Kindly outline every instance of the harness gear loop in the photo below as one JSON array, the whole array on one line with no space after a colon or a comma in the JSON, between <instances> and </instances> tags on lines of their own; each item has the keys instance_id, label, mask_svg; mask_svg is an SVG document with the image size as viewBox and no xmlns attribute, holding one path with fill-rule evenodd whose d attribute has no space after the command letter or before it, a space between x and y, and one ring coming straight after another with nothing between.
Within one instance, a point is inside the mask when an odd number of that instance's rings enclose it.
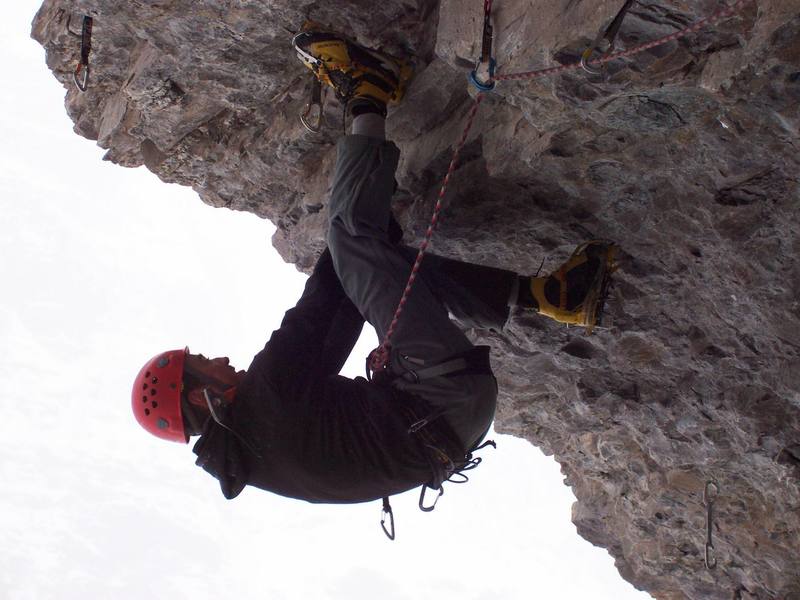
<instances>
[{"instance_id":1,"label":"harness gear loop","mask_svg":"<svg viewBox=\"0 0 800 600\"><path fill-rule=\"evenodd\" d=\"M705 485L703 496L703 502L707 508L706 519L707 538L706 538L704 562L707 569L712 570L716 568L717 564L717 560L714 554L714 547L712 538L713 522L713 505L719 493L719 486L715 481L709 480Z\"/></svg>"},{"instance_id":2,"label":"harness gear loop","mask_svg":"<svg viewBox=\"0 0 800 600\"><path fill-rule=\"evenodd\" d=\"M300 119L302 123L309 132L316 134L321 131L323 120L323 111L322 84L320 80L315 77L313 79L310 98L300 115ZM311 124L307 119L316 106L318 113L316 124Z\"/></svg>"},{"instance_id":3,"label":"harness gear loop","mask_svg":"<svg viewBox=\"0 0 800 600\"><path fill-rule=\"evenodd\" d=\"M381 518L381 526L387 537L391 540L395 540L395 525L392 507L391 506L388 497L384 497ZM385 523L387 514L388 515L390 524L388 530Z\"/></svg>"},{"instance_id":4,"label":"harness gear loop","mask_svg":"<svg viewBox=\"0 0 800 600\"><path fill-rule=\"evenodd\" d=\"M605 29L601 29L594 41L582 54L580 64L583 69L590 74L597 75L601 73L602 69L595 69L589 66L588 62L595 51L600 48L603 38L607 40L608 46L602 54L606 54L614 51L616 38L623 22L628 12L633 4L636 0L626 0L625 3L611 22Z\"/></svg>"},{"instance_id":5,"label":"harness gear loop","mask_svg":"<svg viewBox=\"0 0 800 600\"><path fill-rule=\"evenodd\" d=\"M469 82L477 88L479 92L490 92L495 88L494 73L495 75L496 62L492 55L493 29L491 22L491 14L492 0L484 0L484 12L483 29L481 47L481 55L477 62L475 67L469 74L468 78Z\"/></svg>"},{"instance_id":6,"label":"harness gear loop","mask_svg":"<svg viewBox=\"0 0 800 600\"><path fill-rule=\"evenodd\" d=\"M93 18L88 16L84 16L83 21L81 37L81 58L73 74L73 80L78 89L82 92L87 91L90 71L89 60L89 55L91 51L91 41L93 25Z\"/></svg>"}]
</instances>

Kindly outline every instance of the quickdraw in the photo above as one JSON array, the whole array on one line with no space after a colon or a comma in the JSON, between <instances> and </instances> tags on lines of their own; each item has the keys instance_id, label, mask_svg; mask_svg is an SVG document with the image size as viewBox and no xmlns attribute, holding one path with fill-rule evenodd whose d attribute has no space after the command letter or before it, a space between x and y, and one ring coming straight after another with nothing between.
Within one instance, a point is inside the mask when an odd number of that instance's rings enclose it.
<instances>
[{"instance_id":1,"label":"quickdraw","mask_svg":"<svg viewBox=\"0 0 800 600\"><path fill-rule=\"evenodd\" d=\"M602 51L603 55L614 51L616 39L622 24L627 14L635 0L626 0L624 5L609 25L605 29L601 29L594 41L581 55L581 67L587 72L594 75L600 74L601 70L590 67L588 63L595 51L599 49L604 37L608 43L608 47Z\"/></svg>"},{"instance_id":2,"label":"quickdraw","mask_svg":"<svg viewBox=\"0 0 800 600\"><path fill-rule=\"evenodd\" d=\"M461 138L456 148L436 201L430 223L420 247L406 285L386 334L380 345L369 354L367 362L374 375L382 372L387 368L391 349L391 340L411 291L423 259L439 221L439 215L443 206L443 199L451 177L455 170L459 157L473 124L478 109L484 97L484 91L479 92L467 117L467 122ZM722 7L710 15L677 32L637 46L624 51L611 52L592 62L599 65L643 52L649 49L687 36L734 14L751 0L738 0L731 5ZM538 70L500 75L496 75L488 82L492 84L499 81L527 80L561 73L582 68L582 61ZM484 0L484 36L487 30L487 22L490 16L492 0ZM492 27L489 22L489 33Z\"/></svg>"},{"instance_id":3,"label":"quickdraw","mask_svg":"<svg viewBox=\"0 0 800 600\"><path fill-rule=\"evenodd\" d=\"M74 83L81 92L87 92L90 72L89 57L91 50L91 43L93 24L93 18L88 16L84 16L82 25L80 59L73 74Z\"/></svg>"},{"instance_id":4,"label":"quickdraw","mask_svg":"<svg viewBox=\"0 0 800 600\"><path fill-rule=\"evenodd\" d=\"M492 55L493 33L493 28L491 22L491 16L492 0L484 0L484 13L483 28L481 50L481 55L476 64L476 67L470 73L468 77L469 82L477 88L481 92L489 92L493 90L495 86L494 77L496 65L496 60Z\"/></svg>"},{"instance_id":5,"label":"quickdraw","mask_svg":"<svg viewBox=\"0 0 800 600\"><path fill-rule=\"evenodd\" d=\"M719 487L717 483L713 481L708 481L705 486L703 494L703 502L707 509L706 516L706 528L707 534L706 539L704 559L705 565L707 569L712 570L716 568L717 564L717 560L714 554L714 548L712 536L713 530L713 505L719 492Z\"/></svg>"}]
</instances>

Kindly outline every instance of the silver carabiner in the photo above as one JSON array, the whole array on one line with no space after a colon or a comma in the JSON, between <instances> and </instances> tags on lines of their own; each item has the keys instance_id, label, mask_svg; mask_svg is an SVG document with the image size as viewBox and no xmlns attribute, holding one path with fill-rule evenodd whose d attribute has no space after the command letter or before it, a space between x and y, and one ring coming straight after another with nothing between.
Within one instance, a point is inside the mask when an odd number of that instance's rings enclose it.
<instances>
[{"instance_id":1,"label":"silver carabiner","mask_svg":"<svg viewBox=\"0 0 800 600\"><path fill-rule=\"evenodd\" d=\"M317 134L321 131L323 122L322 83L315 77L312 86L310 101L305 106L300 115L300 119L305 128L312 133ZM316 106L318 113L315 125L309 122L309 116Z\"/></svg>"},{"instance_id":2,"label":"silver carabiner","mask_svg":"<svg viewBox=\"0 0 800 600\"><path fill-rule=\"evenodd\" d=\"M88 83L90 68L88 64L78 63L74 72L73 73L73 80L78 89L82 92L86 92L88 88ZM82 80L78 80L81 73L83 71Z\"/></svg>"},{"instance_id":3,"label":"silver carabiner","mask_svg":"<svg viewBox=\"0 0 800 600\"><path fill-rule=\"evenodd\" d=\"M383 505L380 524L387 537L391 540L394 541L396 536L395 531L395 525L393 511L389 502L388 497L383 499ZM389 520L389 528L386 527L386 518L388 514Z\"/></svg>"},{"instance_id":4,"label":"silver carabiner","mask_svg":"<svg viewBox=\"0 0 800 600\"><path fill-rule=\"evenodd\" d=\"M594 53L595 50L593 46L587 48L581 55L580 65L585 71L591 75L598 75L602 74L602 67L596 69L589 66L589 60Z\"/></svg>"}]
</instances>

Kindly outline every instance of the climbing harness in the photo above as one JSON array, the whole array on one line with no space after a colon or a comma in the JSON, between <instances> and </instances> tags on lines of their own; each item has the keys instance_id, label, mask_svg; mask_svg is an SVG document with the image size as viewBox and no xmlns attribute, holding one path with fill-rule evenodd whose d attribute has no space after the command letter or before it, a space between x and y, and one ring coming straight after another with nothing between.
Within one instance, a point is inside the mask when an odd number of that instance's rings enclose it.
<instances>
[{"instance_id":1,"label":"climbing harness","mask_svg":"<svg viewBox=\"0 0 800 600\"><path fill-rule=\"evenodd\" d=\"M88 16L84 16L82 25L81 40L80 60L75 69L73 75L73 80L78 89L82 92L86 92L90 73L89 58L91 50L91 43L93 24L93 18ZM69 29L69 20L66 27Z\"/></svg>"},{"instance_id":2,"label":"climbing harness","mask_svg":"<svg viewBox=\"0 0 800 600\"><path fill-rule=\"evenodd\" d=\"M323 111L322 82L316 78L312 78L312 82L311 95L309 101L301 112L300 119L302 123L309 132L316 134L321 131L323 120ZM308 119L315 107L318 112L317 119L315 124L311 124Z\"/></svg>"},{"instance_id":3,"label":"climbing harness","mask_svg":"<svg viewBox=\"0 0 800 600\"><path fill-rule=\"evenodd\" d=\"M713 522L713 505L719 493L719 487L717 483L713 481L708 481L705 486L703 494L703 502L706 507L706 529L707 533L704 558L705 565L708 570L712 570L716 568L717 564L717 560L714 554L714 548L712 536Z\"/></svg>"},{"instance_id":4,"label":"climbing harness","mask_svg":"<svg viewBox=\"0 0 800 600\"><path fill-rule=\"evenodd\" d=\"M432 238L433 233L438 224L439 215L443 206L443 199L449 183L457 165L458 159L474 122L476 114L485 94L482 90L477 96L468 116L463 134L457 145L434 207L430 223L420 247L406 285L386 334L379 347L371 352L367 360L373 373L383 372L387 367L390 354L391 340L416 278L422 261ZM599 66L621 58L632 56L650 49L685 37L736 13L747 3L753 0L736 0L731 6L725 5L710 15L677 32L636 46L624 51L610 52L595 60L591 61L593 65ZM494 75L490 82L527 80L564 73L568 71L582 68L582 63L588 63L586 58L576 62L543 69L516 73ZM491 0L484 0L484 36L487 30L486 25L491 9Z\"/></svg>"},{"instance_id":5,"label":"climbing harness","mask_svg":"<svg viewBox=\"0 0 800 600\"><path fill-rule=\"evenodd\" d=\"M635 0L626 0L625 3L618 13L606 28L599 31L597 36L592 44L582 53L580 65L587 72L593 75L597 75L603 72L599 69L594 69L588 65L588 61L596 50L599 50L604 37L608 43L608 47L602 52L606 54L614 51L616 39L622 24L627 14Z\"/></svg>"},{"instance_id":6,"label":"climbing harness","mask_svg":"<svg viewBox=\"0 0 800 600\"><path fill-rule=\"evenodd\" d=\"M477 88L479 92L491 92L495 87L494 77L496 65L496 60L492 55L493 29L491 23L491 14L492 0L484 0L484 14L481 55L476 64L475 68L469 74L468 79L471 84Z\"/></svg>"},{"instance_id":7,"label":"climbing harness","mask_svg":"<svg viewBox=\"0 0 800 600\"><path fill-rule=\"evenodd\" d=\"M380 373L376 379L370 368L370 359L367 360L366 369L366 376L368 380L385 385L389 385L398 380L408 383L416 384L435 377L445 377L466 374L492 374L490 363L490 347L485 345L477 345L466 351L451 356L438 363L431 365L426 365L424 361L406 355L402 357L406 364L411 364L419 368L408 368L401 374L394 376L384 372Z\"/></svg>"}]
</instances>

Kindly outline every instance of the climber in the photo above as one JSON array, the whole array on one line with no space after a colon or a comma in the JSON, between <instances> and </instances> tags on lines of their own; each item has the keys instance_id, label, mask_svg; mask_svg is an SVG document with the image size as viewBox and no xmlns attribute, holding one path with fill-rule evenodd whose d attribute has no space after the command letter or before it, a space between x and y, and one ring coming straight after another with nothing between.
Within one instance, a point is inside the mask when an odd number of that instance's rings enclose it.
<instances>
[{"instance_id":1,"label":"climber","mask_svg":"<svg viewBox=\"0 0 800 600\"><path fill-rule=\"evenodd\" d=\"M358 46L334 34L307 25L293 40L300 58L324 84L331 86L352 117L352 134L340 138L328 210L328 247L321 255L297 305L286 313L281 325L245 371L236 371L225 358L208 359L185 348L161 353L146 363L137 376L131 393L134 416L147 431L163 439L185 443L198 434L196 463L218 479L225 498L234 498L248 485L310 502L349 503L380 499L422 485L421 508L426 488L440 491L443 480L478 463L471 455L481 445L494 417L497 388L489 363L489 347L473 345L448 316L448 311L464 324L501 329L515 305L565 323L592 327L598 318L613 262L614 245L596 240L580 245L563 266L548 277L527 277L505 270L428 255L394 333L387 368L371 380L339 376L366 319L383 338L417 251L400 243L401 232L389 209L400 150L384 136L387 105L400 102L411 70L403 60Z\"/></svg>"}]
</instances>

